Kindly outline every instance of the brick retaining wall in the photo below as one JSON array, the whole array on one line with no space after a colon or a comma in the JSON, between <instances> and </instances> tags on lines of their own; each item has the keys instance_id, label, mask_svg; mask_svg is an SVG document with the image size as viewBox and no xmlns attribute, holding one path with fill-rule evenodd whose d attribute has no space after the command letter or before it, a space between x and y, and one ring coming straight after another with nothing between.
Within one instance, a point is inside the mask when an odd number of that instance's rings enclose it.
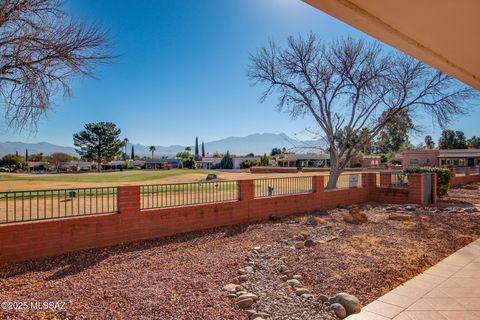
<instances>
[{"instance_id":1,"label":"brick retaining wall","mask_svg":"<svg viewBox=\"0 0 480 320\"><path fill-rule=\"evenodd\" d=\"M463 185L474 182L480 182L480 174L471 174L471 172L470 167L466 167L465 170L465 175L463 176L458 176L456 173L455 167L451 169L452 175L451 186L454 187L456 186Z\"/></svg>"},{"instance_id":2,"label":"brick retaining wall","mask_svg":"<svg viewBox=\"0 0 480 320\"><path fill-rule=\"evenodd\" d=\"M140 210L140 186L122 186L118 188L118 213L53 220L9 224L0 226L0 263L57 255L76 250L113 245L118 243L143 240L223 226L252 222L266 219L270 216L282 216L333 208L346 205L371 201L398 203L423 203L423 178L421 174L409 176L410 188L392 188L376 187L375 173L363 173L364 186L360 188L324 191L323 175L313 177L313 192L309 193L265 198L254 199L254 180L239 180L239 201L170 208Z\"/></svg>"}]
</instances>

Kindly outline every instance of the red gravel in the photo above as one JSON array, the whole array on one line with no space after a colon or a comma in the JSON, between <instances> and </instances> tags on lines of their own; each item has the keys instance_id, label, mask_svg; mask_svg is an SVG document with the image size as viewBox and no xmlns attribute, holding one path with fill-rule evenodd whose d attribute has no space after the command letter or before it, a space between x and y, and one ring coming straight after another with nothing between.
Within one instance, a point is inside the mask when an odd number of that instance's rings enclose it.
<instances>
[{"instance_id":1,"label":"red gravel","mask_svg":"<svg viewBox=\"0 0 480 320\"><path fill-rule=\"evenodd\" d=\"M245 257L254 246L262 246L297 235L304 226L300 223L294 225L276 222L265 222L248 226L238 226L188 234L175 237L122 245L108 248L87 250L54 258L0 266L0 301L65 301L65 309L42 312L33 310L16 311L0 310L0 318L16 318L125 319L246 319L244 311L233 306L226 297L221 288L235 277L237 269L245 266ZM392 288L415 275L476 238L480 235L480 221L478 213L430 213L422 217L423 229L414 222L385 221L386 214L375 208L367 213L371 221L364 225L345 225L336 211L323 218L323 223L342 227L345 231L339 239L315 247L297 251L287 258L292 271L304 275L303 283L316 295L323 293L329 295L337 292L344 291L357 295L363 303L371 301ZM296 217L297 221L304 222L306 217ZM479 197L478 189L473 196Z\"/></svg>"},{"instance_id":2,"label":"red gravel","mask_svg":"<svg viewBox=\"0 0 480 320\"><path fill-rule=\"evenodd\" d=\"M457 204L460 206L480 206L480 193L479 189L480 187L480 183L473 183L467 186L455 187L450 189L447 196L439 200L440 204Z\"/></svg>"},{"instance_id":3,"label":"red gravel","mask_svg":"<svg viewBox=\"0 0 480 320\"><path fill-rule=\"evenodd\" d=\"M236 271L245 264L245 256L255 245L264 245L293 235L286 224L274 224L265 223L251 226L240 226L178 236L171 238L124 245L103 249L88 250L59 257L12 265L0 266L0 301L65 301L65 312L52 311L47 313L62 318L129 319L149 318L172 319L245 319L244 312L231 305L221 288L236 276ZM24 311L8 312L0 309L0 319L10 315L20 318L29 318L40 313Z\"/></svg>"}]
</instances>

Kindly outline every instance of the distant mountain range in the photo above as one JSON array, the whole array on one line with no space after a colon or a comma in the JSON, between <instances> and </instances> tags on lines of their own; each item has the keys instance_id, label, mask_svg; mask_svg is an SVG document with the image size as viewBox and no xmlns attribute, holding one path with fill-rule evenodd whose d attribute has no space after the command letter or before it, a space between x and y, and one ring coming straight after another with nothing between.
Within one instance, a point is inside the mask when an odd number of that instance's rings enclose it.
<instances>
[{"instance_id":1,"label":"distant mountain range","mask_svg":"<svg viewBox=\"0 0 480 320\"><path fill-rule=\"evenodd\" d=\"M206 153L212 154L216 152L220 153L224 153L228 150L231 154L242 155L250 153L259 154L270 153L273 148L284 148L289 149L296 148L298 153L298 148L313 144L315 141L302 141L294 139L283 133L278 134L268 133L261 134L257 133L242 137L230 137L215 141L205 142L205 149ZM45 142L35 143L11 142L0 142L0 156L17 152L22 156L27 148L30 154L43 152L46 155L56 152L62 152L74 155L78 155L73 147L61 146ZM186 146L175 145L169 146L156 146L155 156L171 156L184 150ZM133 144L135 149L135 154L141 156L146 156L151 155L149 147L141 144ZM127 149L130 154L131 146L130 142ZM194 151L194 146L190 146L193 153Z\"/></svg>"}]
</instances>

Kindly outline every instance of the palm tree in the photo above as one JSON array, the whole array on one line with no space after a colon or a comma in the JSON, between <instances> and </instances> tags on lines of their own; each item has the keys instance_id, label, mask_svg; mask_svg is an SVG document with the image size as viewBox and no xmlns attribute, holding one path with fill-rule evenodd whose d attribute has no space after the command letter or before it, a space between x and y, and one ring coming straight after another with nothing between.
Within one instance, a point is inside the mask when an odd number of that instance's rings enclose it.
<instances>
[{"instance_id":1,"label":"palm tree","mask_svg":"<svg viewBox=\"0 0 480 320\"><path fill-rule=\"evenodd\" d=\"M152 145L152 146L149 147L150 152L151 150L152 156L152 160L154 157L154 152L156 151L156 147Z\"/></svg>"}]
</instances>

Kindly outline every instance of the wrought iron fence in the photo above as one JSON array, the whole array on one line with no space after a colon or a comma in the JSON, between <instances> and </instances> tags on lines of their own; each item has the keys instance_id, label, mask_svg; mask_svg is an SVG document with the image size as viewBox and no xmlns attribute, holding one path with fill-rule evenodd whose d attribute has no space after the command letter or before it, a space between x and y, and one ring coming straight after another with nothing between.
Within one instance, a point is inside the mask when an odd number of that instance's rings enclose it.
<instances>
[{"instance_id":1,"label":"wrought iron fence","mask_svg":"<svg viewBox=\"0 0 480 320\"><path fill-rule=\"evenodd\" d=\"M471 175L475 175L480 174L480 168L479 166L475 166L470 168L470 173Z\"/></svg>"},{"instance_id":2,"label":"wrought iron fence","mask_svg":"<svg viewBox=\"0 0 480 320\"><path fill-rule=\"evenodd\" d=\"M378 188L380 186L385 187L407 187L408 185L408 174L407 174L403 172L382 172L376 175L376 184Z\"/></svg>"},{"instance_id":3,"label":"wrought iron fence","mask_svg":"<svg viewBox=\"0 0 480 320\"><path fill-rule=\"evenodd\" d=\"M313 177L309 176L310 177L293 177L277 178L255 179L254 182L255 198L261 198L295 194L308 193L313 191Z\"/></svg>"},{"instance_id":4,"label":"wrought iron fence","mask_svg":"<svg viewBox=\"0 0 480 320\"><path fill-rule=\"evenodd\" d=\"M102 187L98 188L83 188L67 189L22 191L0 192L0 224L18 222L60 218L117 212L117 187Z\"/></svg>"},{"instance_id":5,"label":"wrought iron fence","mask_svg":"<svg viewBox=\"0 0 480 320\"><path fill-rule=\"evenodd\" d=\"M455 175L458 176L465 176L466 174L466 167L456 167L455 170L456 170L455 173L456 171Z\"/></svg>"},{"instance_id":6,"label":"wrought iron fence","mask_svg":"<svg viewBox=\"0 0 480 320\"><path fill-rule=\"evenodd\" d=\"M174 207L201 204L234 201L238 200L238 181L218 181L214 182L190 183L172 184L150 185L141 186L141 209L146 209Z\"/></svg>"},{"instance_id":7,"label":"wrought iron fence","mask_svg":"<svg viewBox=\"0 0 480 320\"><path fill-rule=\"evenodd\" d=\"M327 190L339 189L362 188L363 184L362 174L330 174L324 176L324 189Z\"/></svg>"}]
</instances>

